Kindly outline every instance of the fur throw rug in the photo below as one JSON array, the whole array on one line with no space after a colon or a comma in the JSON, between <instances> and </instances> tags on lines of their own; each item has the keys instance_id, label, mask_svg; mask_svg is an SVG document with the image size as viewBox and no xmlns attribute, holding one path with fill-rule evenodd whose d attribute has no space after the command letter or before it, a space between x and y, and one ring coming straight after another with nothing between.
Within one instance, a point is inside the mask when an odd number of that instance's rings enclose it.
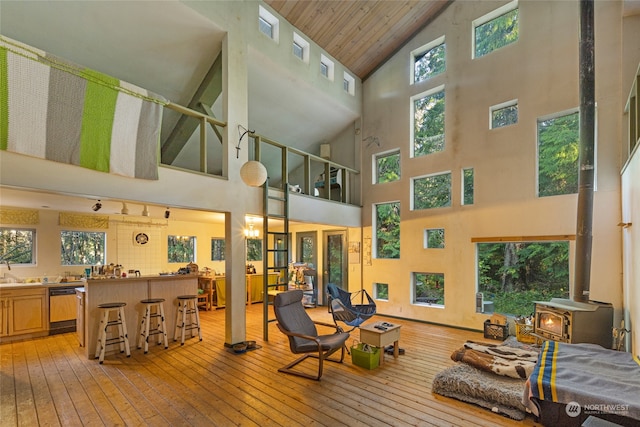
<instances>
[{"instance_id":1,"label":"fur throw rug","mask_svg":"<svg viewBox=\"0 0 640 427\"><path fill-rule=\"evenodd\" d=\"M462 347L452 353L451 359L457 362L462 362L481 370L513 378L525 379L529 377L535 366L538 358L538 352L521 349L503 345L497 345L471 341L467 341Z\"/></svg>"}]
</instances>

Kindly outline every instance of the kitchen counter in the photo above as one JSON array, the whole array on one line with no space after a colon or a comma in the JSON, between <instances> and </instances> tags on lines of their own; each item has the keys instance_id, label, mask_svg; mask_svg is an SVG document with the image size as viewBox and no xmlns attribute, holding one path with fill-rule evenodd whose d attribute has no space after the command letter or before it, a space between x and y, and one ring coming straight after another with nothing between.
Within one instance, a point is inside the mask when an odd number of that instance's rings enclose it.
<instances>
[{"instance_id":1,"label":"kitchen counter","mask_svg":"<svg viewBox=\"0 0 640 427\"><path fill-rule=\"evenodd\" d=\"M154 275L152 276L131 277L115 279L90 279L85 282L84 330L85 354L90 359L94 358L99 322L100 322L98 304L114 302L126 302L125 311L126 323L129 340L132 350L136 348L137 330L142 309L141 300L151 298L164 298L165 321L169 338L172 343L177 307L177 295L198 294L198 275ZM116 345L107 348L108 353L119 351Z\"/></svg>"},{"instance_id":2,"label":"kitchen counter","mask_svg":"<svg viewBox=\"0 0 640 427\"><path fill-rule=\"evenodd\" d=\"M41 282L23 283L0 283L0 291L3 289L17 289L40 288L67 287L72 286L84 286L85 282L83 281L74 281L72 282L49 282L45 283Z\"/></svg>"}]
</instances>

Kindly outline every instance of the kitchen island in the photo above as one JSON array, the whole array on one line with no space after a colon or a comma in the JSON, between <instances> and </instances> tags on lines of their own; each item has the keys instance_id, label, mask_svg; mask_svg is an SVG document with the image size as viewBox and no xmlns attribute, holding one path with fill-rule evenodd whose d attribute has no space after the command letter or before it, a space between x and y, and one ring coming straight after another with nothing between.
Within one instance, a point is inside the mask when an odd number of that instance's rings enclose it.
<instances>
[{"instance_id":1,"label":"kitchen island","mask_svg":"<svg viewBox=\"0 0 640 427\"><path fill-rule=\"evenodd\" d=\"M132 351L136 350L137 330L142 309L141 300L151 298L164 298L165 321L170 345L173 341L177 303L176 297L180 295L198 295L198 275L159 275L157 276L149 276L109 279L90 279L86 281L85 288L84 322L84 332L85 354L90 359L94 358L100 319L98 304L120 302L126 303L125 311L126 323L129 341ZM109 346L107 350L107 354L119 351L117 346Z\"/></svg>"}]
</instances>

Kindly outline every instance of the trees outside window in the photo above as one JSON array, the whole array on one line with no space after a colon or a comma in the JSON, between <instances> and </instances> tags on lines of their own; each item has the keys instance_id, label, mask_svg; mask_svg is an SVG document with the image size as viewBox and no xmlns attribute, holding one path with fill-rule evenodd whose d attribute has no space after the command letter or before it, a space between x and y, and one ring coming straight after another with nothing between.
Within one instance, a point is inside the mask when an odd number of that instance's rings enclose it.
<instances>
[{"instance_id":1,"label":"trees outside window","mask_svg":"<svg viewBox=\"0 0 640 427\"><path fill-rule=\"evenodd\" d=\"M384 283L374 283L374 298L380 300L388 300L388 284Z\"/></svg>"},{"instance_id":2,"label":"trees outside window","mask_svg":"<svg viewBox=\"0 0 640 427\"><path fill-rule=\"evenodd\" d=\"M168 263L188 263L195 262L196 258L195 248L196 248L196 236L182 236L168 235Z\"/></svg>"},{"instance_id":3,"label":"trees outside window","mask_svg":"<svg viewBox=\"0 0 640 427\"><path fill-rule=\"evenodd\" d=\"M445 283L444 278L444 274L440 273L427 273L415 272L412 273L413 277L414 294L413 303L418 304L440 305L444 306L444 289Z\"/></svg>"},{"instance_id":4,"label":"trees outside window","mask_svg":"<svg viewBox=\"0 0 640 427\"><path fill-rule=\"evenodd\" d=\"M425 229L424 244L424 248L435 249L443 249L445 246L445 232L443 228L439 228L437 229Z\"/></svg>"},{"instance_id":5,"label":"trees outside window","mask_svg":"<svg viewBox=\"0 0 640 427\"><path fill-rule=\"evenodd\" d=\"M211 238L211 261L225 261L225 238Z\"/></svg>"},{"instance_id":6,"label":"trees outside window","mask_svg":"<svg viewBox=\"0 0 640 427\"><path fill-rule=\"evenodd\" d=\"M375 156L376 176L376 183L384 183L400 180L400 154L398 150L394 152L380 154Z\"/></svg>"},{"instance_id":7,"label":"trees outside window","mask_svg":"<svg viewBox=\"0 0 640 427\"><path fill-rule=\"evenodd\" d=\"M262 239L247 239L246 242L247 257L247 261L262 261Z\"/></svg>"},{"instance_id":8,"label":"trees outside window","mask_svg":"<svg viewBox=\"0 0 640 427\"><path fill-rule=\"evenodd\" d=\"M509 103L499 105L491 107L491 129L508 126L514 124L518 123L518 106L517 101Z\"/></svg>"},{"instance_id":9,"label":"trees outside window","mask_svg":"<svg viewBox=\"0 0 640 427\"><path fill-rule=\"evenodd\" d=\"M414 73L414 83L418 83L436 75L440 74L446 70L444 37L443 37L419 50L417 54L413 53Z\"/></svg>"},{"instance_id":10,"label":"trees outside window","mask_svg":"<svg viewBox=\"0 0 640 427\"><path fill-rule=\"evenodd\" d=\"M538 195L541 197L577 193L578 187L579 166L578 164L580 131L579 126L579 112L572 113L547 119L538 120Z\"/></svg>"},{"instance_id":11,"label":"trees outside window","mask_svg":"<svg viewBox=\"0 0 640 427\"><path fill-rule=\"evenodd\" d=\"M569 241L532 241L523 242L477 243L477 263L478 291L483 293L484 299L494 302L494 311L499 313L523 316L528 316L534 312L534 301L547 301L554 297L569 298Z\"/></svg>"},{"instance_id":12,"label":"trees outside window","mask_svg":"<svg viewBox=\"0 0 640 427\"><path fill-rule=\"evenodd\" d=\"M463 205L472 205L474 202L474 168L467 168L462 170L463 186L463 193L462 197Z\"/></svg>"},{"instance_id":13,"label":"trees outside window","mask_svg":"<svg viewBox=\"0 0 640 427\"><path fill-rule=\"evenodd\" d=\"M104 265L106 262L106 233L102 232L70 231L61 231L61 265Z\"/></svg>"},{"instance_id":14,"label":"trees outside window","mask_svg":"<svg viewBox=\"0 0 640 427\"><path fill-rule=\"evenodd\" d=\"M451 206L451 173L448 172L429 176L413 179L413 210L427 209Z\"/></svg>"},{"instance_id":15,"label":"trees outside window","mask_svg":"<svg viewBox=\"0 0 640 427\"><path fill-rule=\"evenodd\" d=\"M0 228L0 264L35 264L35 239L36 231L32 229L8 228Z\"/></svg>"},{"instance_id":16,"label":"trees outside window","mask_svg":"<svg viewBox=\"0 0 640 427\"><path fill-rule=\"evenodd\" d=\"M480 18L473 23L474 35L474 57L478 58L517 41L519 36L519 15L517 5L517 1L514 1Z\"/></svg>"},{"instance_id":17,"label":"trees outside window","mask_svg":"<svg viewBox=\"0 0 640 427\"><path fill-rule=\"evenodd\" d=\"M384 203L375 205L376 249L376 258L400 259L400 202L392 202L390 203Z\"/></svg>"},{"instance_id":18,"label":"trees outside window","mask_svg":"<svg viewBox=\"0 0 640 427\"><path fill-rule=\"evenodd\" d=\"M413 153L414 157L431 154L444 150L445 138L445 93L444 88L440 88L435 92L428 94L413 101L414 122Z\"/></svg>"}]
</instances>

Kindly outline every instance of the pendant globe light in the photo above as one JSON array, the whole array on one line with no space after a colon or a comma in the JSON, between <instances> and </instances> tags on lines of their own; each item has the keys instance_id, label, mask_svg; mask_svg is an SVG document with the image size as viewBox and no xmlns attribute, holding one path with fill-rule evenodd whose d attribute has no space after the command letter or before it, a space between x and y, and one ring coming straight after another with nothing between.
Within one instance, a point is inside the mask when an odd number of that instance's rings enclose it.
<instances>
[{"instance_id":1,"label":"pendant globe light","mask_svg":"<svg viewBox=\"0 0 640 427\"><path fill-rule=\"evenodd\" d=\"M263 185L267 178L267 171L264 165L256 160L246 162L241 168L240 171L240 175L244 183L250 186L255 187L259 187Z\"/></svg>"}]
</instances>

